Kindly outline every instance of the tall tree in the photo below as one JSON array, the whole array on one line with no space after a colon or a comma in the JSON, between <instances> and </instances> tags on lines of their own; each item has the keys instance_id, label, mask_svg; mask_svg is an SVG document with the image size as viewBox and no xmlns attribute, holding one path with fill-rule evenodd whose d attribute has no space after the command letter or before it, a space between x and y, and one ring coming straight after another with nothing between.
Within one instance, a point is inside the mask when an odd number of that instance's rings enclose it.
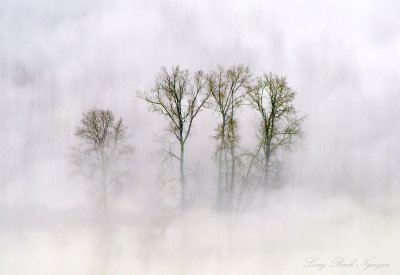
<instances>
[{"instance_id":1,"label":"tall tree","mask_svg":"<svg viewBox=\"0 0 400 275\"><path fill-rule=\"evenodd\" d=\"M205 83L205 78L202 71L195 72L192 76L187 70L182 70L179 66L175 66L169 71L164 67L161 68L161 72L157 75L154 87L144 94L140 95L143 98L151 105L152 111L159 113L166 118L169 123L168 130L177 141L179 146L179 152L178 154L169 149L167 152L171 157L179 161L179 168L181 191L181 207L184 211L186 203L186 193L185 189L186 185L185 172L185 145L190 135L193 126L194 120L205 105L209 95L204 89Z\"/></svg>"},{"instance_id":2,"label":"tall tree","mask_svg":"<svg viewBox=\"0 0 400 275\"><path fill-rule=\"evenodd\" d=\"M301 134L301 123L304 117L299 117L294 104L296 93L288 86L286 78L270 73L258 78L254 84L248 88L248 100L253 109L258 113L258 139L263 165L263 179L262 184L264 191L267 188L271 169L271 162L273 158L277 156L277 152L281 149L290 147L294 144L295 138Z\"/></svg>"},{"instance_id":3,"label":"tall tree","mask_svg":"<svg viewBox=\"0 0 400 275\"><path fill-rule=\"evenodd\" d=\"M218 164L218 208L221 209L225 201L231 207L233 198L236 170L236 149L238 142L238 126L236 116L237 110L243 102L245 93L245 87L247 86L250 76L249 68L242 65L238 65L225 69L220 66L214 71L207 76L207 89L211 96L211 109L215 111L219 117L219 121L216 129L216 133L215 137L218 143L216 155Z\"/></svg>"},{"instance_id":4,"label":"tall tree","mask_svg":"<svg viewBox=\"0 0 400 275\"><path fill-rule=\"evenodd\" d=\"M81 175L88 177L98 182L101 187L103 206L106 210L108 202L107 193L109 188L114 184L120 182L123 175L127 172L123 167L123 161L129 159L133 153L133 149L127 142L126 127L121 119L116 120L114 114L109 110L93 109L83 114L80 125L76 129L75 135L80 139L81 143L74 148L72 156L74 165L78 168Z\"/></svg>"}]
</instances>

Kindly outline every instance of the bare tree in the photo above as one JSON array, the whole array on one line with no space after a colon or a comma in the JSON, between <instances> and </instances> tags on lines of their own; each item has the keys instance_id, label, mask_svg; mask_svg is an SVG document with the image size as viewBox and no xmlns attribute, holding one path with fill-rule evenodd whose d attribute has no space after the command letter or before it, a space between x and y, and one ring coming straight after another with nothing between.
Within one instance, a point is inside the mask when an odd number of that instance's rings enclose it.
<instances>
[{"instance_id":1,"label":"bare tree","mask_svg":"<svg viewBox=\"0 0 400 275\"><path fill-rule=\"evenodd\" d=\"M80 174L96 181L101 184L102 202L105 210L108 204L107 191L114 184L120 182L122 177L126 172L121 165L123 161L129 159L133 152L133 148L126 143L127 136L126 131L126 127L121 119L116 120L113 113L109 110L93 109L83 114L80 125L76 129L75 135L79 138L81 142L78 146L74 147L72 156L74 165L79 169Z\"/></svg>"},{"instance_id":2,"label":"bare tree","mask_svg":"<svg viewBox=\"0 0 400 275\"><path fill-rule=\"evenodd\" d=\"M159 113L166 118L169 123L168 132L178 141L179 149L178 155L173 151L171 147L167 150L169 156L179 161L180 173L181 197L181 209L185 210L186 201L185 186L186 188L185 177L185 146L192 129L194 120L205 105L208 98L208 93L206 93L204 88L205 84L205 78L200 70L192 75L189 74L188 70L183 70L176 66L169 71L165 67L161 67L161 71L157 76L154 87L144 94L139 95L143 98L151 105L152 111Z\"/></svg>"},{"instance_id":3,"label":"bare tree","mask_svg":"<svg viewBox=\"0 0 400 275\"><path fill-rule=\"evenodd\" d=\"M277 153L280 149L289 148L294 144L295 138L301 135L301 123L304 117L299 117L294 104L296 93L288 85L285 77L281 77L270 73L258 78L254 84L248 88L248 100L253 109L258 113L258 141L261 154L257 154L262 158L263 166L263 179L262 184L264 191L268 187L269 175L271 169L271 164L274 157L277 157Z\"/></svg>"},{"instance_id":4,"label":"bare tree","mask_svg":"<svg viewBox=\"0 0 400 275\"><path fill-rule=\"evenodd\" d=\"M236 150L238 142L238 126L236 116L237 109L242 105L246 91L244 88L247 86L250 76L249 68L242 65L233 66L228 69L219 66L216 71L211 72L207 77L207 89L211 96L211 109L218 114L220 120L216 129L216 133L215 138L218 143L216 155L218 166L218 207L220 210L225 200L231 207L233 198L236 170Z\"/></svg>"},{"instance_id":5,"label":"bare tree","mask_svg":"<svg viewBox=\"0 0 400 275\"><path fill-rule=\"evenodd\" d=\"M254 187L258 186L262 179L263 175L262 172L260 175L259 171L263 171L264 163L260 157L260 153L262 146L258 145L258 147L254 150L244 150L238 157L238 168L240 181L240 185L236 207L236 212L240 212L242 204L245 195L251 195L255 193ZM249 191L253 190L253 193L249 192Z\"/></svg>"}]
</instances>

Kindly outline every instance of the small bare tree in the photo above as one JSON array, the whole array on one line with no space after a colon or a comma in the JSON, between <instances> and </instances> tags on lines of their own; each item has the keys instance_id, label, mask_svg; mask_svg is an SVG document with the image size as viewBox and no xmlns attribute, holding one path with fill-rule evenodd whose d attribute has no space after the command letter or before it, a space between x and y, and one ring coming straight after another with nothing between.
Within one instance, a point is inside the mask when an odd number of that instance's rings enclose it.
<instances>
[{"instance_id":1,"label":"small bare tree","mask_svg":"<svg viewBox=\"0 0 400 275\"><path fill-rule=\"evenodd\" d=\"M294 104L296 93L288 85L285 77L281 77L270 73L258 78L254 84L248 88L248 100L253 109L258 113L258 139L263 165L263 189L267 190L269 174L271 170L271 163L274 157L277 157L277 153L280 149L289 148L294 144L295 138L301 135L301 123L304 117L299 117Z\"/></svg>"},{"instance_id":2,"label":"small bare tree","mask_svg":"<svg viewBox=\"0 0 400 275\"><path fill-rule=\"evenodd\" d=\"M102 201L105 210L108 204L107 191L112 185L121 181L121 177L126 174L126 170L122 168L122 162L130 158L133 152L133 148L126 143L127 136L126 131L126 127L121 119L116 120L113 113L109 110L92 109L84 114L80 124L76 129L75 135L80 139L81 143L77 146L73 148L73 163L80 173L82 175L96 181L101 185Z\"/></svg>"},{"instance_id":3,"label":"small bare tree","mask_svg":"<svg viewBox=\"0 0 400 275\"><path fill-rule=\"evenodd\" d=\"M205 105L208 98L208 93L206 93L204 88L205 84L205 79L201 70L190 76L189 71L180 69L179 66L175 66L169 72L165 67L161 67L161 71L157 76L154 87L144 94L140 94L140 97L144 98L151 106L152 111L159 113L166 118L169 123L168 132L177 140L179 147L179 153L174 153L170 147L167 151L169 156L179 161L180 173L181 197L181 209L185 210L186 198L185 189L186 185L185 180L185 146L192 129L194 120Z\"/></svg>"},{"instance_id":4,"label":"small bare tree","mask_svg":"<svg viewBox=\"0 0 400 275\"><path fill-rule=\"evenodd\" d=\"M221 66L207 76L207 89L211 96L211 101L210 108L219 115L219 122L216 131L215 139L218 143L216 155L218 166L218 209L222 207L224 200L231 207L233 198L236 170L236 150L238 142L238 128L236 116L237 111L243 102L250 75L249 68L242 65L232 66L228 69L225 69Z\"/></svg>"}]
</instances>

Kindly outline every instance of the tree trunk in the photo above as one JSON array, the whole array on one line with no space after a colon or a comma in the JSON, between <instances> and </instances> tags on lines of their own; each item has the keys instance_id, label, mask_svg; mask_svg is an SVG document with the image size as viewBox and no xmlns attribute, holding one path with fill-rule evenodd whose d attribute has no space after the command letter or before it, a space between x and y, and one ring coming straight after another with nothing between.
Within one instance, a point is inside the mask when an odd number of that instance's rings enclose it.
<instances>
[{"instance_id":1,"label":"tree trunk","mask_svg":"<svg viewBox=\"0 0 400 275\"><path fill-rule=\"evenodd\" d=\"M231 210L233 206L233 193L234 189L235 171L235 164L236 166L235 157L235 145L234 143L230 146L232 146L231 152L231 156L232 160L231 161L232 165L231 172L230 187L229 210Z\"/></svg>"},{"instance_id":2,"label":"tree trunk","mask_svg":"<svg viewBox=\"0 0 400 275\"><path fill-rule=\"evenodd\" d=\"M226 120L224 114L222 117L222 121L220 137L221 138L219 151L218 170L218 198L217 196L218 202L218 211L222 210L223 206L223 169L222 169L224 164L223 161L223 156L225 149L225 128Z\"/></svg>"},{"instance_id":3,"label":"tree trunk","mask_svg":"<svg viewBox=\"0 0 400 275\"><path fill-rule=\"evenodd\" d=\"M107 208L107 182L106 173L103 169L102 174L102 183L101 181L102 187L102 200L104 214L106 212Z\"/></svg>"},{"instance_id":4,"label":"tree trunk","mask_svg":"<svg viewBox=\"0 0 400 275\"><path fill-rule=\"evenodd\" d=\"M232 103L231 108L231 127L229 128L231 132L232 139L231 144L231 166L232 164L231 170L230 189L229 207L229 211L231 211L233 207L233 192L234 188L235 172L235 164L236 166L235 159L235 143L236 139L235 132L234 110L234 103Z\"/></svg>"},{"instance_id":5,"label":"tree trunk","mask_svg":"<svg viewBox=\"0 0 400 275\"><path fill-rule=\"evenodd\" d=\"M181 207L182 211L184 211L186 206L186 200L185 187L185 183L184 164L184 144L182 141L180 144L180 174L181 192Z\"/></svg>"},{"instance_id":6,"label":"tree trunk","mask_svg":"<svg viewBox=\"0 0 400 275\"><path fill-rule=\"evenodd\" d=\"M266 161L264 175L264 180L263 189L265 195L266 193L268 182L268 171L269 173L268 161Z\"/></svg>"},{"instance_id":7,"label":"tree trunk","mask_svg":"<svg viewBox=\"0 0 400 275\"><path fill-rule=\"evenodd\" d=\"M217 209L219 212L222 208L222 159L223 155L222 148L221 146L218 153L218 182L217 205Z\"/></svg>"},{"instance_id":8,"label":"tree trunk","mask_svg":"<svg viewBox=\"0 0 400 275\"><path fill-rule=\"evenodd\" d=\"M224 207L226 210L226 205L230 195L229 192L230 191L229 184L229 169L228 156L228 152L226 147L226 141L224 141L224 154L225 174L225 190L226 195L225 197L226 199Z\"/></svg>"},{"instance_id":9,"label":"tree trunk","mask_svg":"<svg viewBox=\"0 0 400 275\"><path fill-rule=\"evenodd\" d=\"M265 152L265 164L264 179L263 190L264 196L267 192L268 183L269 169L270 153L268 147L267 150Z\"/></svg>"},{"instance_id":10,"label":"tree trunk","mask_svg":"<svg viewBox=\"0 0 400 275\"><path fill-rule=\"evenodd\" d=\"M107 207L107 167L108 169L105 159L104 149L102 146L100 149L100 159L101 175L102 201L104 214L106 213Z\"/></svg>"},{"instance_id":11,"label":"tree trunk","mask_svg":"<svg viewBox=\"0 0 400 275\"><path fill-rule=\"evenodd\" d=\"M272 107L271 114L268 120L268 131L265 132L267 133L266 140L267 142L265 152L265 156L266 164L265 162L264 189L264 196L267 192L268 180L269 168L269 164L271 156L271 145L273 134L275 130L274 123L275 125L275 109L276 108Z\"/></svg>"}]
</instances>

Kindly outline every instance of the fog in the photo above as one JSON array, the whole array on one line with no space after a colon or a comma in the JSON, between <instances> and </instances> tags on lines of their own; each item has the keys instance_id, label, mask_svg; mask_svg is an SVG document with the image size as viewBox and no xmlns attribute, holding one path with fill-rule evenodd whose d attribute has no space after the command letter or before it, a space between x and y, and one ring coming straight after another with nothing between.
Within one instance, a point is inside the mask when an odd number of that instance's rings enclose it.
<instances>
[{"instance_id":1,"label":"fog","mask_svg":"<svg viewBox=\"0 0 400 275\"><path fill-rule=\"evenodd\" d=\"M299 274L395 274L399 272L400 187L398 183L400 156L400 71L400 22L397 18L400 8L398 1L288 1L158 1L101 1L0 0L0 9L0 264L0 274ZM172 161L164 163L162 153L167 143L166 120L150 111L148 106L137 94L150 88L162 66L180 65L184 69L210 71L220 65L228 67L234 64L247 64L255 76L269 71L286 76L289 84L297 92L296 107L305 118L302 137L291 150L283 152L282 176L277 187L270 190L264 199L250 202L247 209L238 215L218 214L216 210L217 169L213 156L217 145L212 138L217 124L217 115L205 109L197 118L186 149L187 182L189 207L183 218L178 212L175 193L164 185L178 175L178 165ZM71 148L79 142L75 132L83 113L92 108L110 109L125 121L134 153L129 165L129 179L111 190L109 215L102 214L98 186L74 173L70 163ZM253 148L257 117L248 107L240 111L239 130L242 148ZM335 257L343 257L345 263L358 262L355 266L335 266ZM382 266L367 267L365 261Z\"/></svg>"}]
</instances>

